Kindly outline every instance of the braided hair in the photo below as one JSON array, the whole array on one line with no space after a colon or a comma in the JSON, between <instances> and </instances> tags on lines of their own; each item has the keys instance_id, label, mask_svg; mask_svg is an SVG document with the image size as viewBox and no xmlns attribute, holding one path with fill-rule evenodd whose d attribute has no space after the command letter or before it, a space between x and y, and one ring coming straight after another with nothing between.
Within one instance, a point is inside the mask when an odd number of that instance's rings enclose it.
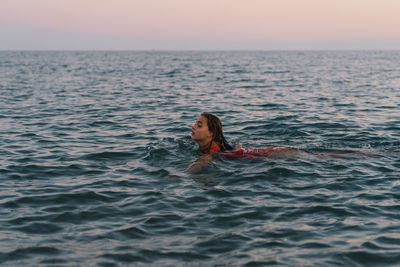
<instances>
[{"instance_id":1,"label":"braided hair","mask_svg":"<svg viewBox=\"0 0 400 267\"><path fill-rule=\"evenodd\" d=\"M200 115L203 116L207 119L207 123L209 131L213 133L213 136L207 151L209 151L212 145L212 142L215 141L219 146L222 152L228 150L233 150L233 148L226 140L223 134L222 125L220 119L216 116L212 114L207 112L204 112Z\"/></svg>"}]
</instances>

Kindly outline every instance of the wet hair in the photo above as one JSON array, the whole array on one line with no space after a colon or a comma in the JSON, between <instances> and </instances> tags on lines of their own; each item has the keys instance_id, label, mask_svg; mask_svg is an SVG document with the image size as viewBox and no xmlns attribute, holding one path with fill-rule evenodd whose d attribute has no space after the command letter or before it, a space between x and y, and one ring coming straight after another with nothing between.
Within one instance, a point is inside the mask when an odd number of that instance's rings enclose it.
<instances>
[{"instance_id":1,"label":"wet hair","mask_svg":"<svg viewBox=\"0 0 400 267\"><path fill-rule=\"evenodd\" d=\"M226 140L223 134L222 125L220 119L216 116L212 114L207 112L204 112L200 115L206 118L209 131L213 133L213 136L209 146L207 150L208 153L212 145L212 142L215 141L219 146L221 150L221 151L232 150L233 150L233 148Z\"/></svg>"}]
</instances>

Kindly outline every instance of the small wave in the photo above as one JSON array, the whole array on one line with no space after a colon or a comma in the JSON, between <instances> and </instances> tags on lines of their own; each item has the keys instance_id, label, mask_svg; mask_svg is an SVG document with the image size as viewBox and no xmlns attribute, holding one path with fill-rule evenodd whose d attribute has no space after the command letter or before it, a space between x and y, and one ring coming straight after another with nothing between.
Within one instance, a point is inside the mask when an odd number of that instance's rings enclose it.
<instances>
[{"instance_id":1,"label":"small wave","mask_svg":"<svg viewBox=\"0 0 400 267\"><path fill-rule=\"evenodd\" d=\"M129 159L133 158L138 155L137 154L132 152L126 152L106 151L104 152L92 153L82 156L81 159L90 160L112 160L125 159Z\"/></svg>"},{"instance_id":2,"label":"small wave","mask_svg":"<svg viewBox=\"0 0 400 267\"><path fill-rule=\"evenodd\" d=\"M177 74L181 73L181 69L174 69L165 73L163 74L168 77L173 77Z\"/></svg>"},{"instance_id":3,"label":"small wave","mask_svg":"<svg viewBox=\"0 0 400 267\"><path fill-rule=\"evenodd\" d=\"M132 239L141 239L145 238L149 236L149 233L137 226L131 226L126 228L115 230L105 235L101 238L107 238L118 240L126 240L128 241Z\"/></svg>"},{"instance_id":4,"label":"small wave","mask_svg":"<svg viewBox=\"0 0 400 267\"><path fill-rule=\"evenodd\" d=\"M240 69L236 70L234 70L228 73L235 74L243 74L250 73L248 70Z\"/></svg>"},{"instance_id":5,"label":"small wave","mask_svg":"<svg viewBox=\"0 0 400 267\"><path fill-rule=\"evenodd\" d=\"M136 253L129 252L133 249L129 249L129 251L117 253L117 252L103 254L101 257L113 260L117 262L124 263L135 263L139 262L146 264L153 264L162 266L165 265L170 265L176 261L176 265L180 265L184 262L192 262L198 260L203 260L210 259L210 257L206 255L192 251L188 252L182 251L175 251L163 250L162 248L158 248L153 250L149 249L141 249Z\"/></svg>"},{"instance_id":6,"label":"small wave","mask_svg":"<svg viewBox=\"0 0 400 267\"><path fill-rule=\"evenodd\" d=\"M46 179L64 176L73 176L82 175L91 170L86 166L78 164L64 165L56 166L52 165L34 164L27 164L25 165L9 165L4 169L0 171L4 173L10 177L14 177L20 179ZM32 160L27 161L32 163Z\"/></svg>"},{"instance_id":7,"label":"small wave","mask_svg":"<svg viewBox=\"0 0 400 267\"><path fill-rule=\"evenodd\" d=\"M23 226L16 226L9 228L12 230L21 232L32 235L33 234L40 234L38 235L47 234L53 234L59 232L63 230L63 228L57 225L52 223L38 222L33 222Z\"/></svg>"},{"instance_id":8,"label":"small wave","mask_svg":"<svg viewBox=\"0 0 400 267\"><path fill-rule=\"evenodd\" d=\"M265 71L261 73L263 74L282 74L291 73L291 71L287 70L284 70L280 71Z\"/></svg>"},{"instance_id":9,"label":"small wave","mask_svg":"<svg viewBox=\"0 0 400 267\"><path fill-rule=\"evenodd\" d=\"M380 265L384 263L388 263L394 266L400 264L400 255L396 252L382 251L358 250L354 249L354 250L347 252L337 253L335 258L341 259L342 264L349 265L359 265L359 264L367 266L373 266Z\"/></svg>"},{"instance_id":10,"label":"small wave","mask_svg":"<svg viewBox=\"0 0 400 267\"><path fill-rule=\"evenodd\" d=\"M242 234L234 232L226 232L228 233L219 234L205 240L201 240L195 244L197 250L202 252L202 254L209 254L207 255L214 254L227 253L234 250L239 248L243 243L249 240L249 238ZM226 223L233 226L233 222L223 219L221 223ZM218 223L219 219L215 222Z\"/></svg>"},{"instance_id":11,"label":"small wave","mask_svg":"<svg viewBox=\"0 0 400 267\"><path fill-rule=\"evenodd\" d=\"M28 247L27 245L27 247L15 249L15 250L5 253L0 253L0 263L4 263L12 261L20 261L29 258L33 256L37 256L41 257L45 256L47 257L52 256L56 256L62 254L63 251L60 250L56 248L47 246L32 246Z\"/></svg>"}]
</instances>

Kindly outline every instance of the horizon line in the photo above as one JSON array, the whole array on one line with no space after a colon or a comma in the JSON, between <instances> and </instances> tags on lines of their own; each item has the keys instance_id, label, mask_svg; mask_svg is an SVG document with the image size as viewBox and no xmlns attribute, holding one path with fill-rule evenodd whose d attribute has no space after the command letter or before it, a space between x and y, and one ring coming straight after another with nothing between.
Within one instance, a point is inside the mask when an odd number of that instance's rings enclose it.
<instances>
[{"instance_id":1,"label":"horizon line","mask_svg":"<svg viewBox=\"0 0 400 267\"><path fill-rule=\"evenodd\" d=\"M161 49L157 48L141 49L142 48L134 49L117 49L113 48L107 49L95 49L97 48L89 49L31 49L4 49L0 48L1 52L57 52L72 52L76 51L91 52L220 52L227 51L236 52L252 51L256 52L271 51L400 51L400 48L277 48L255 49L250 48L236 49L229 48L223 49L213 49L205 48L193 49L177 48Z\"/></svg>"}]
</instances>

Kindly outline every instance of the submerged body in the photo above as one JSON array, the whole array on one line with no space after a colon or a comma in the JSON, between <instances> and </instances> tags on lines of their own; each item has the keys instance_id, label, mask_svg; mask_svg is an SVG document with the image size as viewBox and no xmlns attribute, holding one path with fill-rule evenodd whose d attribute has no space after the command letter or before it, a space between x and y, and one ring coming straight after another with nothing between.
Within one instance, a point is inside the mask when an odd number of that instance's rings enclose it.
<instances>
[{"instance_id":1,"label":"submerged body","mask_svg":"<svg viewBox=\"0 0 400 267\"><path fill-rule=\"evenodd\" d=\"M230 159L248 158L249 159L256 157L266 157L282 155L293 154L297 152L296 150L289 148L270 147L264 148L245 148L240 145L233 148L225 139L222 129L222 124L219 118L209 113L202 113L195 123L192 127L192 134L191 136L194 141L198 143L199 147L200 157L188 167L187 171L191 173L199 172L209 166L212 161L214 155L222 154L225 158Z\"/></svg>"},{"instance_id":2,"label":"submerged body","mask_svg":"<svg viewBox=\"0 0 400 267\"><path fill-rule=\"evenodd\" d=\"M239 145L234 148L226 141L222 129L222 124L218 117L209 113L202 113L196 122L192 127L192 138L199 146L200 157L188 167L187 171L191 173L199 172L208 167L212 162L214 156L221 155L228 159L252 159L256 157L301 157L303 156L308 157L347 159L356 156L381 156L380 154L360 152L358 151L342 150L320 154L310 154L304 151L298 150L293 148L285 147L248 148Z\"/></svg>"},{"instance_id":3,"label":"submerged body","mask_svg":"<svg viewBox=\"0 0 400 267\"><path fill-rule=\"evenodd\" d=\"M298 152L292 148L278 147L256 148L239 147L241 148L236 150L224 152L223 155L228 159L235 159L244 158L251 159L255 157L263 157L278 156L283 155L294 154Z\"/></svg>"}]
</instances>

